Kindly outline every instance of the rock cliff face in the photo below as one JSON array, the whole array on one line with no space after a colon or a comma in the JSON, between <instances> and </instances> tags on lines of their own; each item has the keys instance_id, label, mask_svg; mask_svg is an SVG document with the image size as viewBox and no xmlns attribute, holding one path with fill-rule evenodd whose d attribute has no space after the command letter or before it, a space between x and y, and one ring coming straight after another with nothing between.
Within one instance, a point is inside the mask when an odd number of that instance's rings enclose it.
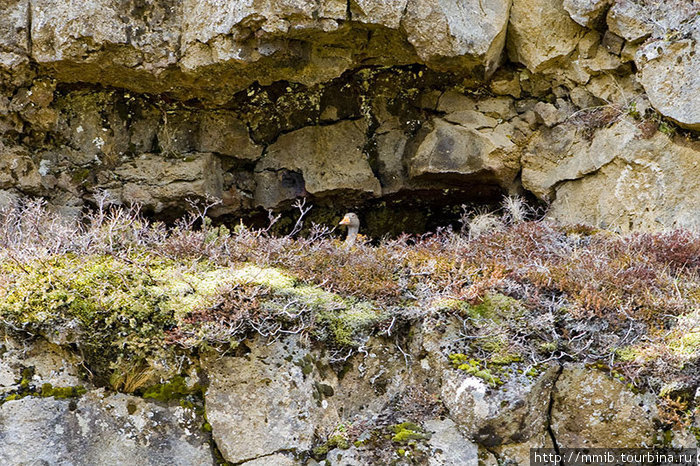
<instances>
[{"instance_id":1,"label":"rock cliff face","mask_svg":"<svg viewBox=\"0 0 700 466\"><path fill-rule=\"evenodd\" d=\"M207 214L222 221L288 210L300 197L337 214L350 207L364 211L371 235L425 230L428 216L468 202L492 203L505 194L527 195L549 205L549 217L561 223L587 223L621 232L700 227L700 3L691 0L105 0L0 0L0 208L20 204L23 197L43 198L59 213L74 218L98 204L141 205L144 213L167 219L184 211L190 199L219 199ZM0 343L0 464L158 464L335 465L404 464L463 465L529 464L529 448L674 446L696 448L695 435L668 426L699 425L698 400L685 385L682 405L671 386L661 398L631 390L611 368L569 361L564 351L530 366L521 359L494 363L518 368L496 377L455 347L466 338L452 309L440 318L396 318L346 354L342 345L320 345L280 324L276 338L254 338L235 343L223 354L199 348L167 367L129 367L127 361L100 360L103 367L123 363L122 379L105 381L91 374L69 321L56 337L38 336L3 320ZM302 287L275 309L292 323L326 295ZM361 318L361 303L333 296L318 319ZM688 329L671 344L698 351L697 314L685 309ZM615 262L636 287L655 270L629 266L630 260ZM571 257L586 242L585 226L572 229ZM144 300L153 298L153 276L140 270L128 273L144 276ZM384 216L387 204L407 212L405 224ZM183 280L180 294L189 296L198 279L194 271ZM602 339L600 328L567 334L576 345L581 335ZM496 268L479 274L500 284L506 272ZM428 275L441 266L434 261L406 275ZM687 355L690 378L696 377L697 353ZM612 341L604 346L615 358L626 349ZM519 289L526 295L536 277L528 275ZM678 289L678 295L697 297L697 287ZM104 326L133 325L129 319L114 319ZM154 309L168 306L167 297L158 295ZM120 340L104 342L113 352ZM527 270L544 266L529 260Z\"/></svg>"},{"instance_id":2,"label":"rock cliff face","mask_svg":"<svg viewBox=\"0 0 700 466\"><path fill-rule=\"evenodd\" d=\"M434 344L436 338L417 326L402 346L388 338L371 338L360 353L344 361L340 373L328 364L334 359L325 350L308 344L294 336L274 342L246 341L247 354L204 356L183 386L206 380L210 383L202 399L194 404L188 402L187 390L163 390L170 398L154 396L150 399L106 392L75 376L79 371L69 353L45 343L22 344L6 335L0 366L0 396L27 387L42 387L43 395L6 400L0 406L0 458L4 464L23 464L40 461L50 464L176 464L181 465L228 464L263 465L352 465L397 464L464 465L529 464L530 448L643 447L669 445L695 449L696 438L680 430L673 432L660 429L655 397L636 394L621 381L592 366L553 363L514 377L496 390L481 374L471 375L446 364L447 358ZM67 386L80 386L79 391L65 392ZM447 331L442 341L458 336Z\"/></svg>"},{"instance_id":3,"label":"rock cliff face","mask_svg":"<svg viewBox=\"0 0 700 466\"><path fill-rule=\"evenodd\" d=\"M662 3L650 0L470 0L462 2L423 0L362 1L306 0L216 2L211 0L58 2L51 0L5 0L0 5L0 200L5 205L22 196L43 196L65 214L76 214L103 192L116 204L141 203L149 213L168 215L181 211L186 198L215 197L223 202L210 212L213 216L248 216L269 208L284 210L297 198L307 196L316 204L372 209L385 200L421 205L491 201L503 193L529 193L552 205L552 216L560 220L591 223L624 230L698 226L698 179L700 108L700 26L698 2L683 0Z\"/></svg>"}]
</instances>

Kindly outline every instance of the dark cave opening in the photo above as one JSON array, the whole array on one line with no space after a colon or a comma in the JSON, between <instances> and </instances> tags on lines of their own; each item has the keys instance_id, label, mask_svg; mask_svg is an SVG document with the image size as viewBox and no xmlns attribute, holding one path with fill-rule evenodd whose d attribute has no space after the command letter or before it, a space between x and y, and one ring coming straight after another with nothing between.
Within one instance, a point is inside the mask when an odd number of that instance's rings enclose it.
<instances>
[{"instance_id":1,"label":"dark cave opening","mask_svg":"<svg viewBox=\"0 0 700 466\"><path fill-rule=\"evenodd\" d=\"M433 233L444 228L451 228L458 231L463 225L464 217L471 217L479 213L488 212L500 213L502 201L509 194L497 185L478 185L466 187L452 187L441 189L428 189L405 191L374 199L349 199L340 195L321 197L307 197L305 206L311 208L303 219L303 227L299 235L308 235L313 224L322 225L335 230L334 235L345 236L344 228L337 226L345 213L354 212L359 216L361 223L360 232L372 241L377 241L383 238L396 238L403 234L418 235ZM267 228L270 224L270 218L281 216L270 229L272 235L285 235L290 233L299 218L300 211L290 202L285 208L267 211L259 209L239 215L228 215L213 219L214 225L224 225L231 230L241 222L251 228ZM526 193L521 196L528 206L541 207L541 202L531 195Z\"/></svg>"}]
</instances>

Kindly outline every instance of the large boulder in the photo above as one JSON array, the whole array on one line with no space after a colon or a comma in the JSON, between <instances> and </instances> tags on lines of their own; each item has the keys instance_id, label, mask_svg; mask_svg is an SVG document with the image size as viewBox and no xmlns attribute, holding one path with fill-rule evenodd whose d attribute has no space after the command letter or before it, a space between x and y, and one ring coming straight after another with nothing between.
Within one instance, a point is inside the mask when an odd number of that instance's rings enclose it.
<instances>
[{"instance_id":1,"label":"large boulder","mask_svg":"<svg viewBox=\"0 0 700 466\"><path fill-rule=\"evenodd\" d=\"M613 3L613 0L564 0L563 5L564 8L575 22L585 27L589 27L593 28L598 25L599 22L609 6Z\"/></svg>"},{"instance_id":2,"label":"large boulder","mask_svg":"<svg viewBox=\"0 0 700 466\"><path fill-rule=\"evenodd\" d=\"M523 186L542 199L549 200L554 199L554 189L561 181L578 179L599 169L618 156L618 149L632 143L638 134L637 128L631 123L625 122L597 131L591 141L580 131L580 125L573 123L554 126L551 130L543 130L537 133L525 150L522 159L523 168L522 177Z\"/></svg>"},{"instance_id":3,"label":"large boulder","mask_svg":"<svg viewBox=\"0 0 700 466\"><path fill-rule=\"evenodd\" d=\"M145 154L133 160L124 163L115 168L113 172L103 173L99 178L101 182L99 186L110 194L111 201L124 204L137 203L157 213L172 209L181 209L187 199L201 199L208 196L221 199L223 195L222 186L222 172L220 160L211 153L196 153L183 157L169 158L154 154Z\"/></svg>"},{"instance_id":4,"label":"large boulder","mask_svg":"<svg viewBox=\"0 0 700 466\"><path fill-rule=\"evenodd\" d=\"M143 5L136 2L101 0L65 4L55 0L11 1L0 10L6 14L1 21L0 60L8 69L31 50L31 56L44 69L62 81L101 83L143 92L170 93L224 104L238 91L257 81L264 84L289 80L311 85L337 77L347 70L370 63L390 65L421 62L439 69L490 72L499 64L504 45L510 0L469 0L465 2L414 0L383 2L328 0L313 2L305 0L222 2L207 0L189 0L182 2L160 0ZM27 34L28 18L31 18L31 35Z\"/></svg>"},{"instance_id":5,"label":"large boulder","mask_svg":"<svg viewBox=\"0 0 700 466\"><path fill-rule=\"evenodd\" d=\"M226 461L237 463L271 455L281 451L292 451L301 452L310 450L314 443L317 431L331 431L338 423L338 415L331 405L322 397L332 395L333 379L324 384L308 350L299 344L297 339L290 339L283 343L277 342L271 345L256 344L247 355L239 357L214 357L203 360L203 366L210 380L210 385L205 396L207 418L212 427L213 437Z\"/></svg>"},{"instance_id":6,"label":"large boulder","mask_svg":"<svg viewBox=\"0 0 700 466\"><path fill-rule=\"evenodd\" d=\"M553 393L553 403L551 413L551 430L559 448L640 448L654 446L656 438L655 419L657 415L652 396L646 396L635 394L628 389L624 383L598 370L579 365L569 365L564 367Z\"/></svg>"},{"instance_id":7,"label":"large boulder","mask_svg":"<svg viewBox=\"0 0 700 466\"><path fill-rule=\"evenodd\" d=\"M65 82L105 82L137 89L150 89L144 84L153 83L153 76L176 64L179 53L181 13L180 3L162 0L138 6L134 3L114 0L94 0L83 2L65 2L58 0L39 0L31 2L31 24L32 58L38 63L49 67Z\"/></svg>"},{"instance_id":8,"label":"large boulder","mask_svg":"<svg viewBox=\"0 0 700 466\"><path fill-rule=\"evenodd\" d=\"M572 126L560 125L536 138L523 157L522 181L526 188L544 199L553 200L550 211L550 217L562 222L583 222L625 231L636 230L655 230L661 228L696 228L700 223L700 215L695 207L700 200L700 179L696 175L700 151L700 144L671 138L660 130L648 137L633 121L622 119L608 128L597 131L590 142ZM676 173L684 173L685 177L677 177Z\"/></svg>"},{"instance_id":9,"label":"large boulder","mask_svg":"<svg viewBox=\"0 0 700 466\"><path fill-rule=\"evenodd\" d=\"M700 131L700 106L697 101L700 91L700 16L696 16L695 20L683 26L678 38L672 39L661 38L650 41L638 49L635 61L640 71L640 80L654 108L683 127Z\"/></svg>"},{"instance_id":10,"label":"large boulder","mask_svg":"<svg viewBox=\"0 0 700 466\"><path fill-rule=\"evenodd\" d=\"M510 0L470 0L458 2L446 0L409 0L402 25L406 29L408 41L415 47L419 57L426 62L437 61L446 57L453 57L457 63L462 57L468 62L483 66L488 74L494 71L499 63L505 42Z\"/></svg>"},{"instance_id":11,"label":"large boulder","mask_svg":"<svg viewBox=\"0 0 700 466\"><path fill-rule=\"evenodd\" d=\"M304 192L314 195L332 194L343 191L357 195L376 196L381 193L381 187L370 166L367 155L362 151L365 144L366 122L361 121L345 121L327 126L311 126L280 136L276 142L269 147L265 155L258 163L255 170L257 185L255 196L256 203L267 208L277 207L280 203ZM296 173L301 175L301 180L293 175ZM299 185L303 179L303 191Z\"/></svg>"},{"instance_id":12,"label":"large boulder","mask_svg":"<svg viewBox=\"0 0 700 466\"><path fill-rule=\"evenodd\" d=\"M559 373L559 366L551 365L535 377L524 376L512 379L497 389L489 388L482 379L450 369L444 371L441 392L441 397L452 419L464 434L480 444L491 447L505 444L522 443L543 433L546 428L547 414L551 391Z\"/></svg>"},{"instance_id":13,"label":"large boulder","mask_svg":"<svg viewBox=\"0 0 700 466\"><path fill-rule=\"evenodd\" d=\"M417 145L407 162L409 177L416 179L429 179L448 182L465 181L487 184L496 184L507 188L515 177L519 168L518 158L514 151L515 145L503 134L490 128L478 129L474 126L484 124L485 117L481 114L475 114L474 125L467 127L451 123L440 118L435 118L432 123L432 127Z\"/></svg>"},{"instance_id":14,"label":"large boulder","mask_svg":"<svg viewBox=\"0 0 700 466\"><path fill-rule=\"evenodd\" d=\"M195 414L194 410L177 406L171 407L148 403L140 398L121 394L107 395L101 390L90 392L77 400L29 397L3 403L0 407L0 464L32 464L113 465L136 464L171 465L214 464L208 437L201 429L202 419Z\"/></svg>"},{"instance_id":15,"label":"large boulder","mask_svg":"<svg viewBox=\"0 0 700 466\"><path fill-rule=\"evenodd\" d=\"M521 63L533 72L537 72L557 64L563 60L574 51L579 41L585 33L585 29L573 20L563 5L562 0L514 0L511 9L507 40L507 47L509 56L512 61Z\"/></svg>"}]
</instances>

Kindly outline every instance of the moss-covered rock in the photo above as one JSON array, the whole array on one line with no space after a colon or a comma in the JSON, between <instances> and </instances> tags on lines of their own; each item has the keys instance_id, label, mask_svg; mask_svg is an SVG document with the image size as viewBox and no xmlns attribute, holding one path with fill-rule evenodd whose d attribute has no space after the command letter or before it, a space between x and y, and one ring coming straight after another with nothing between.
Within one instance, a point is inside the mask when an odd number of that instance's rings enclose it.
<instances>
[{"instance_id":1,"label":"moss-covered rock","mask_svg":"<svg viewBox=\"0 0 700 466\"><path fill-rule=\"evenodd\" d=\"M173 313L162 306L169 296L162 292L152 274L159 268L166 267L166 262L151 258L148 262L139 264L110 256L79 257L65 255L20 265L3 264L4 272L13 278L13 285L9 290L1 291L0 315L13 323L15 327L42 334L78 346L90 372L104 384L112 373L143 365L150 358L164 357L163 342L166 330L175 324Z\"/></svg>"},{"instance_id":2,"label":"moss-covered rock","mask_svg":"<svg viewBox=\"0 0 700 466\"><path fill-rule=\"evenodd\" d=\"M134 260L107 256L78 257L67 255L21 265L4 263L3 274L14 283L10 290L1 290L0 315L16 327L78 346L87 368L97 383L110 385L118 390L132 392L149 384L157 377L156 368L173 366L174 359L182 348L225 344L234 346L258 325L288 328L307 325L310 334L335 346L357 346L383 317L382 311L371 303L343 297L316 287L300 283L291 275L275 268L261 268L256 266L222 267L203 261L184 269L167 260L148 255L135 256Z\"/></svg>"}]
</instances>

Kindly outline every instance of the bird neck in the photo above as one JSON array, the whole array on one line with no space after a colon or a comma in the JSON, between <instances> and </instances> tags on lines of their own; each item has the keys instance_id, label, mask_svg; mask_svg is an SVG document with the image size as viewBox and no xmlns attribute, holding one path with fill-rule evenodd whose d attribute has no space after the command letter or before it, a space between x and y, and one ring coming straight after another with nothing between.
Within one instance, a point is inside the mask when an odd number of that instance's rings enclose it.
<instances>
[{"instance_id":1,"label":"bird neck","mask_svg":"<svg viewBox=\"0 0 700 466\"><path fill-rule=\"evenodd\" d=\"M348 233L347 234L346 243L350 244L354 243L355 240L357 236L359 230L359 226L353 225L349 225L347 229Z\"/></svg>"}]
</instances>

